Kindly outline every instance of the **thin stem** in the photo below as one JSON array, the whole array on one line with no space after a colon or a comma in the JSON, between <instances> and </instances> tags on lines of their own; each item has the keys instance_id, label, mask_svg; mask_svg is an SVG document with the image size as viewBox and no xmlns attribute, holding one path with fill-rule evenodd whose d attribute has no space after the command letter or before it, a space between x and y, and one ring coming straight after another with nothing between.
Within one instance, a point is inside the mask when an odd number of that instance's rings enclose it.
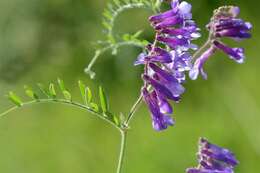
<instances>
[{"instance_id":1,"label":"thin stem","mask_svg":"<svg viewBox=\"0 0 260 173\"><path fill-rule=\"evenodd\" d=\"M120 150L118 163L117 168L117 173L121 173L122 171L124 159L126 147L127 131L128 130L122 130L120 131L121 133L121 141Z\"/></svg>"},{"instance_id":2,"label":"thin stem","mask_svg":"<svg viewBox=\"0 0 260 173\"><path fill-rule=\"evenodd\" d=\"M134 105L132 107L124 124L127 128L129 124L135 113L138 109L139 105L142 103L142 99L143 97L142 93L141 93Z\"/></svg>"},{"instance_id":3,"label":"thin stem","mask_svg":"<svg viewBox=\"0 0 260 173\"><path fill-rule=\"evenodd\" d=\"M193 59L194 60L200 56L205 50L207 48L211 45L213 39L214 41L215 37L213 35L213 31L210 31L208 38L208 40L203 44L204 45L199 48L201 49L199 49L194 53L192 57Z\"/></svg>"},{"instance_id":4,"label":"thin stem","mask_svg":"<svg viewBox=\"0 0 260 173\"><path fill-rule=\"evenodd\" d=\"M107 119L102 115L92 109L86 105L84 105L80 103L67 100L63 99L38 99L40 100L36 100L23 103L22 106L15 106L0 114L0 118L1 118L11 112L22 107L27 106L34 104L47 103L56 103L65 104L79 108L89 112L96 115L99 118L107 122L113 126L120 131L121 131L121 128L116 125Z\"/></svg>"},{"instance_id":5,"label":"thin stem","mask_svg":"<svg viewBox=\"0 0 260 173\"><path fill-rule=\"evenodd\" d=\"M197 56L200 56L202 52L203 53L206 48L211 44L211 40L209 38L204 44L204 45L199 48L201 49L199 49L193 54L192 59L194 60L199 57Z\"/></svg>"},{"instance_id":6,"label":"thin stem","mask_svg":"<svg viewBox=\"0 0 260 173\"><path fill-rule=\"evenodd\" d=\"M142 99L143 97L142 93L141 93L137 100L134 104L130 111L126 120L124 124L127 128L129 125L129 124L135 113L138 109L139 105L142 103ZM152 45L152 48L148 55L148 56L152 55L155 49L157 42L158 44L158 39L157 39L159 35L160 34L156 33L154 41ZM148 64L145 64L144 69L144 74L147 74L148 72ZM145 81L144 87L148 87L148 85Z\"/></svg>"},{"instance_id":7,"label":"thin stem","mask_svg":"<svg viewBox=\"0 0 260 173\"><path fill-rule=\"evenodd\" d=\"M92 67L93 67L97 60L102 54L111 49L118 48L124 46L132 45L138 47L143 48L143 45L139 44L135 43L137 42L129 41L122 41L121 43L121 41L114 44L111 44L105 47L104 47L101 49L96 50L94 57L91 60L91 61L87 67L84 71L85 71L85 73L89 74L91 78L94 78L95 77L95 73L92 71Z\"/></svg>"}]
</instances>

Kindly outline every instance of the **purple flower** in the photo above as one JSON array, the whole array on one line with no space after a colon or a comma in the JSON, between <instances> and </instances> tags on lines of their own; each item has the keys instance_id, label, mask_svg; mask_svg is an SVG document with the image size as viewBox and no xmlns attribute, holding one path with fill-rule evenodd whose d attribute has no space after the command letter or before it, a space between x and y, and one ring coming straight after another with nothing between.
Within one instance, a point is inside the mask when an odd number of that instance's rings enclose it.
<instances>
[{"instance_id":1,"label":"purple flower","mask_svg":"<svg viewBox=\"0 0 260 173\"><path fill-rule=\"evenodd\" d=\"M170 90L173 96L175 97L179 97L183 94L185 90L184 88L173 75L157 66L157 65L151 63L150 62L149 67L155 72L157 80Z\"/></svg>"},{"instance_id":2,"label":"purple flower","mask_svg":"<svg viewBox=\"0 0 260 173\"><path fill-rule=\"evenodd\" d=\"M199 74L201 74L204 79L207 79L207 75L204 71L203 66L208 59L215 53L216 49L214 46L211 46L208 50L203 53L195 62L193 68L189 71L189 75L192 80L196 80L197 79Z\"/></svg>"},{"instance_id":3,"label":"purple flower","mask_svg":"<svg viewBox=\"0 0 260 173\"><path fill-rule=\"evenodd\" d=\"M229 55L229 57L239 63L243 63L244 61L244 49L242 48L231 48L228 46L218 41L214 41L213 43L215 47L222 51L228 55Z\"/></svg>"},{"instance_id":4,"label":"purple flower","mask_svg":"<svg viewBox=\"0 0 260 173\"><path fill-rule=\"evenodd\" d=\"M202 138L201 138L199 142L199 155L200 161L205 161L209 165L213 165L212 169L217 167L214 167L214 163L222 164L223 165L223 169L226 168L232 168L238 164L238 162L235 157L233 153L231 153L228 149L222 148L216 145L209 143L206 139Z\"/></svg>"},{"instance_id":5,"label":"purple flower","mask_svg":"<svg viewBox=\"0 0 260 173\"><path fill-rule=\"evenodd\" d=\"M220 16L220 19L218 19L210 24L212 29L214 30L214 33L215 37L219 38L224 37L230 37L236 40L237 39L244 39L252 37L250 36L252 35L248 32L252 29L252 27L251 23L247 22L245 22L241 19L227 18L222 19ZM233 8L235 8L234 6ZM236 8L238 8L237 6Z\"/></svg>"},{"instance_id":6,"label":"purple flower","mask_svg":"<svg viewBox=\"0 0 260 173\"><path fill-rule=\"evenodd\" d=\"M233 169L238 163L233 153L231 153L228 149L222 148L216 145L209 143L206 139L202 138L201 138L199 142L199 147L198 158L199 164L197 168L191 168L187 169L186 173L233 173Z\"/></svg>"},{"instance_id":7,"label":"purple flower","mask_svg":"<svg viewBox=\"0 0 260 173\"><path fill-rule=\"evenodd\" d=\"M158 131L164 130L165 129L169 126L175 125L174 124L174 122L172 118L168 115L165 113L172 113L172 111L171 107L165 98L161 96L159 98L158 96L154 91L151 93L150 94L146 88L143 88L142 91L144 99L150 110L153 124L153 128Z\"/></svg>"},{"instance_id":8,"label":"purple flower","mask_svg":"<svg viewBox=\"0 0 260 173\"><path fill-rule=\"evenodd\" d=\"M215 10L215 11L210 23L207 26L210 32L210 40L211 47L207 50L196 60L192 69L190 72L190 78L196 80L200 72L205 80L207 76L203 69L203 66L208 59L213 55L216 50L219 50L223 52L238 63L243 63L245 58L244 53L244 48L232 48L222 42L221 39L226 37L231 38L236 41L238 41L252 37L251 36L250 31L252 28L252 24L243 20L238 17L240 11L239 7L229 6L225 6Z\"/></svg>"},{"instance_id":9,"label":"purple flower","mask_svg":"<svg viewBox=\"0 0 260 173\"><path fill-rule=\"evenodd\" d=\"M192 18L191 10L192 6L185 1L181 2L178 0L172 0L171 5L171 9L167 11L150 17L149 20L156 33L154 44L147 46L146 51L140 54L135 63L135 65L144 64L145 67L143 77L144 82L143 95L145 101L151 111L154 129L159 130L166 129L168 125L173 125L173 121L168 114L173 114L173 110L168 101L171 100L179 103L182 94L184 93L185 89L182 84L185 80L185 71L190 70L192 66L191 61L191 56L188 51L191 49L195 49L198 47L190 42L200 37L199 30ZM160 47L156 44L160 42Z\"/></svg>"},{"instance_id":10,"label":"purple flower","mask_svg":"<svg viewBox=\"0 0 260 173\"><path fill-rule=\"evenodd\" d=\"M163 63L170 63L172 62L172 58L171 54L167 51L159 47L155 47L153 50L153 54L148 56L146 53L141 53L138 57L134 64L134 65L147 64L148 62ZM148 45L147 48L148 51L150 51L152 50L152 46L150 45Z\"/></svg>"}]
</instances>

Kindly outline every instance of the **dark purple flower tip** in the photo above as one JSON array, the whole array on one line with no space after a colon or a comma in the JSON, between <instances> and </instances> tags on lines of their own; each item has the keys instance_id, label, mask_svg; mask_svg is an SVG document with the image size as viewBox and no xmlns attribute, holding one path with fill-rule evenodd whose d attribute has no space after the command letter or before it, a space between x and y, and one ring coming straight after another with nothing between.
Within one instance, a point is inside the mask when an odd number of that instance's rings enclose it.
<instances>
[{"instance_id":1,"label":"dark purple flower tip","mask_svg":"<svg viewBox=\"0 0 260 173\"><path fill-rule=\"evenodd\" d=\"M152 85L156 92L157 93L168 99L174 100L176 99L176 95L175 97L172 92L165 86L158 81L153 79L147 75L143 75L143 79L147 82Z\"/></svg>"},{"instance_id":2,"label":"dark purple flower tip","mask_svg":"<svg viewBox=\"0 0 260 173\"><path fill-rule=\"evenodd\" d=\"M147 56L146 60L148 61L146 62L154 62L165 63L168 64L166 63L171 63L172 61L172 59L168 56L156 56L150 55L152 56Z\"/></svg>"},{"instance_id":3,"label":"dark purple flower tip","mask_svg":"<svg viewBox=\"0 0 260 173\"><path fill-rule=\"evenodd\" d=\"M152 45L148 45L147 48L148 51L152 52L152 55L161 56L162 56L168 61L170 61L172 59L172 55L166 50L159 47L153 47Z\"/></svg>"},{"instance_id":4,"label":"dark purple flower tip","mask_svg":"<svg viewBox=\"0 0 260 173\"><path fill-rule=\"evenodd\" d=\"M158 27L157 29L164 27L169 27L173 25L178 24L180 20L179 19L191 19L192 15L191 14L191 10L192 6L188 3L184 1L180 3L179 0L173 0L171 3L171 5L172 9L163 13L161 13L157 15L152 16L148 19L154 24L155 24L161 23L163 27L156 26ZM175 22L175 17L180 18L177 20ZM164 22L166 25L163 24ZM171 18L173 19L168 19Z\"/></svg>"},{"instance_id":5,"label":"dark purple flower tip","mask_svg":"<svg viewBox=\"0 0 260 173\"><path fill-rule=\"evenodd\" d=\"M215 33L215 37L228 37L241 39L250 38L251 36L251 34L244 31L242 31L239 29L225 29L227 30L223 30Z\"/></svg>"},{"instance_id":6,"label":"dark purple flower tip","mask_svg":"<svg viewBox=\"0 0 260 173\"><path fill-rule=\"evenodd\" d=\"M193 67L192 68L189 72L189 76L192 80L196 80L198 77L200 73L204 79L207 79L207 75L204 71L203 66L208 59L215 53L216 49L214 46L212 46L202 54L200 58L196 59L196 60Z\"/></svg>"},{"instance_id":7,"label":"dark purple flower tip","mask_svg":"<svg viewBox=\"0 0 260 173\"><path fill-rule=\"evenodd\" d=\"M159 23L156 23L155 25L155 29L158 30L165 28L170 27L174 25L181 24L183 22L183 18L182 18L178 16L175 16L168 18L164 20Z\"/></svg>"},{"instance_id":8,"label":"dark purple flower tip","mask_svg":"<svg viewBox=\"0 0 260 173\"><path fill-rule=\"evenodd\" d=\"M221 19L223 20L219 20L215 25L216 29L217 32L222 30L229 29L236 29L244 31L248 31L252 29L252 24L249 22L245 22L241 19Z\"/></svg>"},{"instance_id":9,"label":"dark purple flower tip","mask_svg":"<svg viewBox=\"0 0 260 173\"><path fill-rule=\"evenodd\" d=\"M244 49L242 48L231 48L224 44L218 41L213 41L213 43L217 48L221 50L228 55L229 55L229 57L239 63L243 63L244 61L245 56L244 55Z\"/></svg>"},{"instance_id":10,"label":"dark purple flower tip","mask_svg":"<svg viewBox=\"0 0 260 173\"><path fill-rule=\"evenodd\" d=\"M159 103L160 102L158 99L157 95L154 91L151 93L150 94L146 88L143 88L142 91L144 99L148 106L151 112L153 123L153 128L158 131L164 130L165 129L169 126L175 125L174 124L174 120L168 115L163 114L161 111L161 109Z\"/></svg>"},{"instance_id":11,"label":"dark purple flower tip","mask_svg":"<svg viewBox=\"0 0 260 173\"><path fill-rule=\"evenodd\" d=\"M149 66L152 70L156 73L164 80L168 82L177 82L176 78L171 74L168 72L164 70L160 67L152 63L150 63Z\"/></svg>"},{"instance_id":12,"label":"dark purple flower tip","mask_svg":"<svg viewBox=\"0 0 260 173\"><path fill-rule=\"evenodd\" d=\"M189 44L188 40L184 38L172 38L159 36L157 39L159 41L166 44L172 49L176 49L177 47L184 46L188 46Z\"/></svg>"},{"instance_id":13,"label":"dark purple flower tip","mask_svg":"<svg viewBox=\"0 0 260 173\"><path fill-rule=\"evenodd\" d=\"M235 157L234 154L227 149L219 147L219 146L209 143L206 139L202 138L201 137L199 144L200 145L199 154L201 158L205 157L210 158L214 161L213 163L213 165L215 161L216 163L221 162L223 162L224 166L233 168L235 166L239 163L238 162Z\"/></svg>"},{"instance_id":14,"label":"dark purple flower tip","mask_svg":"<svg viewBox=\"0 0 260 173\"><path fill-rule=\"evenodd\" d=\"M163 63L170 63L172 62L172 58L168 55L160 56L154 55L148 56L144 53L142 53L138 56L137 60L134 62L134 66L135 65L145 64L149 62L153 62L158 63L156 62Z\"/></svg>"},{"instance_id":15,"label":"dark purple flower tip","mask_svg":"<svg viewBox=\"0 0 260 173\"><path fill-rule=\"evenodd\" d=\"M167 11L163 13L149 17L149 21L155 23L157 23L165 19L166 18L168 18L176 15L177 11L175 10L170 10L168 11Z\"/></svg>"},{"instance_id":16,"label":"dark purple flower tip","mask_svg":"<svg viewBox=\"0 0 260 173\"><path fill-rule=\"evenodd\" d=\"M171 92L174 97L178 97L182 94L184 93L185 89L178 81L173 75L157 66L157 65L151 63L150 65L149 63L149 67L154 71L157 76L158 80L159 81L165 85Z\"/></svg>"}]
</instances>

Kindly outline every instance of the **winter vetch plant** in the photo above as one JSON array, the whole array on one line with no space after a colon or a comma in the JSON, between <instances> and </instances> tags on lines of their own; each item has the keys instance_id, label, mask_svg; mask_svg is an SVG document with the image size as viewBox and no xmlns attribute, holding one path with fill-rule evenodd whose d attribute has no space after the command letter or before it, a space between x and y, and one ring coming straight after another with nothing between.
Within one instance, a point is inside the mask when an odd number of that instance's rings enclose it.
<instances>
[{"instance_id":1,"label":"winter vetch plant","mask_svg":"<svg viewBox=\"0 0 260 173\"><path fill-rule=\"evenodd\" d=\"M192 14L192 5L186 1L176 0L169 1L153 0L113 0L113 2L109 3L103 13L103 26L107 37L102 41L98 41L98 46L92 59L85 71L92 78L96 77L92 69L97 60L105 52L110 50L112 54L116 54L118 49L123 46L133 46L142 47L142 51L133 65L143 65L143 72L140 76L143 81L143 85L140 89L140 94L127 115L121 116L111 112L108 98L102 86L98 88L98 93L92 93L91 89L79 80L79 91L82 97L82 101L75 101L72 95L66 87L63 80L58 79L56 83L50 83L46 88L43 84L38 84L39 92L32 90L28 85L24 87L25 93L31 101L24 101L13 92L9 92L8 98L15 106L0 115L3 116L12 111L27 105L43 103L49 102L65 104L83 109L115 127L121 133L121 142L116 172L121 173L122 171L127 139L127 134L130 127L131 120L135 116L140 104L144 101L150 111L152 123L152 127L157 131L162 131L175 124L173 116L174 112L172 104L178 104L181 100L182 95L185 91L184 85L189 77L193 80L197 79L200 73L205 80L207 75L203 68L206 62L218 51L225 53L231 59L238 63L243 63L245 59L244 53L244 49L240 47L231 47L224 43L224 38L230 38L237 42L251 37L250 31L252 27L251 23L245 21L239 17L240 11L239 7L233 6L226 6L220 7L214 11L209 23L206 27L209 33L208 40L201 46L193 45L193 41L201 37L200 29L194 20ZM229 150L222 148L210 143L205 139L201 138L199 144L199 167L187 169L187 173L232 173L234 168L238 163L233 154ZM117 17L124 11L133 8L140 8L148 10L153 13L148 20L155 32L154 39L152 43L140 38L141 31L131 34L128 33L120 35L114 32L114 23ZM167 3L170 8L164 12L161 8L161 3ZM93 101L96 94L99 101ZM40 93L46 97L40 97L38 93Z\"/></svg>"}]
</instances>

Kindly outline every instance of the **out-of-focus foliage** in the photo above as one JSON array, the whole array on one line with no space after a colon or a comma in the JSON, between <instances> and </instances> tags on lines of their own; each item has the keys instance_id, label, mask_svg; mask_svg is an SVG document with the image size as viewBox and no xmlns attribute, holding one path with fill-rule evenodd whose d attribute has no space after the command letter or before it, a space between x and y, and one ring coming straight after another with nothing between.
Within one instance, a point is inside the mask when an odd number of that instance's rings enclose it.
<instances>
[{"instance_id":1,"label":"out-of-focus foliage","mask_svg":"<svg viewBox=\"0 0 260 173\"><path fill-rule=\"evenodd\" d=\"M259 14L256 0L243 1L239 0L222 1L212 0L190 0L194 7L194 17L201 27L204 37L198 41L199 45L207 38L204 26L209 20L213 10L217 7L226 4L233 4L241 7L241 16L254 24L253 38L242 43L246 50L247 59L245 64L240 65L235 64L224 55L220 53L213 57L206 66L209 77L208 81L199 80L194 82L190 81L186 83L187 90L180 105L175 105L176 126L162 133L154 132L151 127L149 113L144 105L134 119L129 135L125 172L130 173L184 172L189 165L196 165L194 158L198 136L205 136L213 142L230 149L235 152L240 162L236 172L241 173L247 172L257 173L260 168L258 162L260 158L260 137L258 133L260 118L259 65L258 51L260 47ZM83 71L94 53L93 42L106 38L102 31L102 13L107 1L101 0L0 0L0 92L0 108L1 112L10 107L5 97L9 90L16 91L17 95L22 95L24 83L32 86L39 82L45 84L60 77L66 81L67 88L71 88L71 94L76 100L81 98L76 83L79 79L83 80L92 88L97 88L100 84L109 91L109 98L112 111L118 114L127 112L137 97L141 84L140 75L142 67L134 67L133 62L140 51L138 48L123 47L115 57L109 53L102 55L95 66L96 78L93 82ZM0 172L11 173L22 172L31 173L35 172L40 173L69 173L74 172L113 173L117 159L119 140L119 134L109 126L82 111L67 106L47 104L23 108L0 119ZM147 22L147 17L151 12L140 9L133 9L121 14L115 22L116 31L120 34L133 33L140 30L144 31L141 37L147 40L152 40L153 33ZM97 89L92 93L98 93Z\"/></svg>"}]
</instances>

